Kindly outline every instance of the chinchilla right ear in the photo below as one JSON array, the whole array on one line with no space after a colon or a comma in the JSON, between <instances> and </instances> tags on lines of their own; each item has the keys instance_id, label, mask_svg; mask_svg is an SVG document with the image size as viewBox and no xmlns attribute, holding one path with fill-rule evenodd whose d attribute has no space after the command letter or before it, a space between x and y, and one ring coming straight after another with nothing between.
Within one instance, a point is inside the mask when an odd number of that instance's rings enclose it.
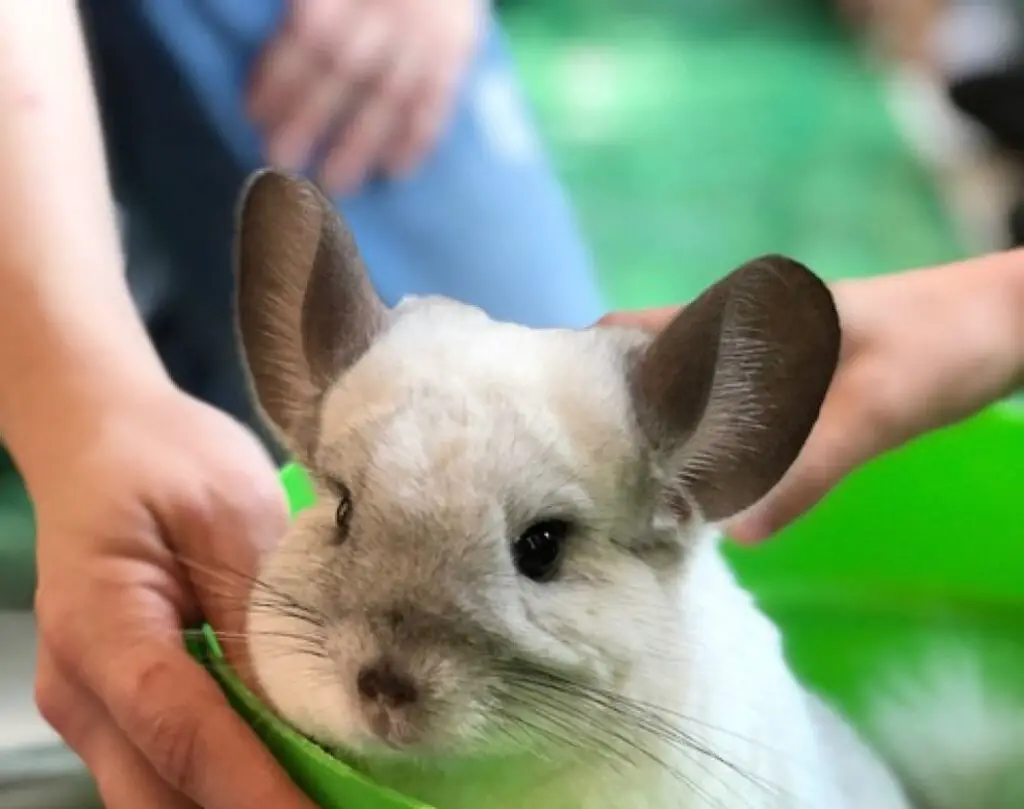
<instances>
[{"instance_id":1,"label":"chinchilla right ear","mask_svg":"<svg viewBox=\"0 0 1024 809\"><path fill-rule=\"evenodd\" d=\"M328 198L314 184L302 178L266 168L251 175L242 193L238 211L236 241L236 325L250 382L262 414L280 441L301 461L309 463L317 441L320 402L328 387L366 351L388 320L388 311L372 286L353 237Z\"/></svg>"},{"instance_id":2,"label":"chinchilla right ear","mask_svg":"<svg viewBox=\"0 0 1024 809\"><path fill-rule=\"evenodd\" d=\"M696 506L705 520L715 523L736 515L766 494L795 461L817 419L838 361L841 337L839 318L829 289L806 266L782 256L765 256L741 266L690 303L633 361L630 383L635 409L672 502Z\"/></svg>"}]
</instances>

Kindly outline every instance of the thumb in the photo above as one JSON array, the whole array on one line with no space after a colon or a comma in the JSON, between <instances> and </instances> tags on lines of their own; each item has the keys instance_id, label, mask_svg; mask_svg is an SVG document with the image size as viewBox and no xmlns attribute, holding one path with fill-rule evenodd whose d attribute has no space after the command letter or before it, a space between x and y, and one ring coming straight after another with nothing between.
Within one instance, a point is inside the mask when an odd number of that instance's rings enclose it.
<instances>
[{"instance_id":1,"label":"thumb","mask_svg":"<svg viewBox=\"0 0 1024 809\"><path fill-rule=\"evenodd\" d=\"M876 453L876 442L871 433L857 422L842 418L835 407L826 406L819 421L794 464L777 485L761 500L731 520L726 527L726 534L738 542L746 544L757 543L768 539L813 508L848 474Z\"/></svg>"},{"instance_id":2,"label":"thumb","mask_svg":"<svg viewBox=\"0 0 1024 809\"><path fill-rule=\"evenodd\" d=\"M639 328L655 332L662 330L675 316L681 310L682 306L670 306L649 309L618 311L605 314L595 325L599 327L616 327Z\"/></svg>"}]
</instances>

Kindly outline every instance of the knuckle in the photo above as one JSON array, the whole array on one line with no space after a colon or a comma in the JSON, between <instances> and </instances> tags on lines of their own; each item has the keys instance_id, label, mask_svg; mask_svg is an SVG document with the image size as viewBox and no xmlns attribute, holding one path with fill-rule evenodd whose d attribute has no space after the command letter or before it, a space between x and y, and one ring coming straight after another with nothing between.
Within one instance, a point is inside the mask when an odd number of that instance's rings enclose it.
<instances>
[{"instance_id":1,"label":"knuckle","mask_svg":"<svg viewBox=\"0 0 1024 809\"><path fill-rule=\"evenodd\" d=\"M262 476L258 478L248 475L244 475L237 479L226 478L225 485L209 507L206 519L234 525L265 524L284 519L286 511L283 491L273 476L268 480Z\"/></svg>"},{"instance_id":2,"label":"knuckle","mask_svg":"<svg viewBox=\"0 0 1024 809\"><path fill-rule=\"evenodd\" d=\"M91 734L95 729L87 708L83 708L83 693L62 673L44 645L40 650L33 687L34 702L39 714L47 724L51 726L70 747L83 755Z\"/></svg>"},{"instance_id":3,"label":"knuckle","mask_svg":"<svg viewBox=\"0 0 1024 809\"><path fill-rule=\"evenodd\" d=\"M179 709L169 697L180 687L173 667L160 657L152 657L136 665L126 681L126 700L139 707L139 726L133 734L162 778L174 788L188 795L196 794L205 760L201 724L192 711Z\"/></svg>"},{"instance_id":4,"label":"knuckle","mask_svg":"<svg viewBox=\"0 0 1024 809\"><path fill-rule=\"evenodd\" d=\"M49 652L58 665L62 665L67 661L73 660L77 657L78 644L74 634L74 626L78 623L80 607L76 610L68 605L68 599L49 597L48 592L41 589L37 595L34 608L39 634ZM47 667L56 667L49 663Z\"/></svg>"},{"instance_id":5,"label":"knuckle","mask_svg":"<svg viewBox=\"0 0 1024 809\"><path fill-rule=\"evenodd\" d=\"M222 496L215 486L199 484L185 488L181 493L180 499L177 505L177 509L190 527L199 536L204 536L217 525L219 515L223 510Z\"/></svg>"},{"instance_id":6,"label":"knuckle","mask_svg":"<svg viewBox=\"0 0 1024 809\"><path fill-rule=\"evenodd\" d=\"M37 709L44 720L59 732L63 731L69 723L73 707L72 701L67 698L65 689L62 685L59 674L52 665L44 663L38 667L34 685L34 699Z\"/></svg>"},{"instance_id":7,"label":"knuckle","mask_svg":"<svg viewBox=\"0 0 1024 809\"><path fill-rule=\"evenodd\" d=\"M208 553L217 546L234 544L232 540L249 542L264 534L282 532L287 524L287 511L284 493L272 474L258 475L227 468L203 484L190 488L178 503L180 519L186 530L172 538L180 551Z\"/></svg>"}]
</instances>

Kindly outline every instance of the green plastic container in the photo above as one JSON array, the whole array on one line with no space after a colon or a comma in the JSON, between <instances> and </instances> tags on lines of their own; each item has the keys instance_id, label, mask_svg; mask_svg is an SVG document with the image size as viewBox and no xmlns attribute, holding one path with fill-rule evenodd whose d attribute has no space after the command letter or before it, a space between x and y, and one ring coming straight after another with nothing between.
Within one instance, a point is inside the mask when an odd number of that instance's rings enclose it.
<instances>
[{"instance_id":1,"label":"green plastic container","mask_svg":"<svg viewBox=\"0 0 1024 809\"><path fill-rule=\"evenodd\" d=\"M861 721L868 685L904 665L913 666L923 654L952 642L971 647L994 680L1024 693L1024 406L1009 401L953 428L930 435L867 466L849 478L822 505L775 541L754 549L729 547L729 555L739 576L783 630L791 663L804 681L832 699L856 723ZM373 784L274 719L233 677L211 637L193 642L193 650L220 682L237 709L246 717L300 787L325 809L396 809L423 806ZM310 504L313 496L302 470L292 466L281 474L294 513Z\"/></svg>"}]
</instances>

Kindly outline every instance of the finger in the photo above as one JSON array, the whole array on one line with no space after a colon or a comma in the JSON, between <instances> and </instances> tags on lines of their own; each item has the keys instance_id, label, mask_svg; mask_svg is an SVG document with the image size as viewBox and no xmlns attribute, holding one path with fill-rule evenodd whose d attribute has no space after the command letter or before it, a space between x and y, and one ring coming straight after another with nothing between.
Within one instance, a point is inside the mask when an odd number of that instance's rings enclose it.
<instances>
[{"instance_id":1,"label":"finger","mask_svg":"<svg viewBox=\"0 0 1024 809\"><path fill-rule=\"evenodd\" d=\"M278 115L270 121L268 136L268 150L271 162L283 168L298 170L306 167L321 138L351 98L356 76L362 68L360 61L369 58L360 50L366 40L365 29L375 30L373 15L368 22L366 14L357 15L353 3L314 1L295 6L289 34L283 41L300 50L309 67L302 75L292 76L288 85L283 84L277 92L290 94L290 101L277 104Z\"/></svg>"},{"instance_id":2,"label":"finger","mask_svg":"<svg viewBox=\"0 0 1024 809\"><path fill-rule=\"evenodd\" d=\"M600 327L616 327L639 328L656 332L662 330L679 312L682 307L678 306L671 306L633 311L623 311L608 313L599 320L596 325Z\"/></svg>"},{"instance_id":3,"label":"finger","mask_svg":"<svg viewBox=\"0 0 1024 809\"><path fill-rule=\"evenodd\" d=\"M403 122L398 128L383 160L384 167L389 175L396 178L407 177L420 166L440 139L446 117L436 103L428 100L418 100L407 113Z\"/></svg>"},{"instance_id":4,"label":"finger","mask_svg":"<svg viewBox=\"0 0 1024 809\"><path fill-rule=\"evenodd\" d=\"M845 400L840 386L823 407L819 420L794 464L778 484L758 503L732 520L726 528L726 534L740 543L756 543L767 539L803 515L816 505L846 476L878 451L879 440Z\"/></svg>"},{"instance_id":5,"label":"finger","mask_svg":"<svg viewBox=\"0 0 1024 809\"><path fill-rule=\"evenodd\" d=\"M76 751L90 772L107 809L134 809L141 806L157 809L198 809L196 804L164 782L136 748L131 744L94 697L85 689L56 669L42 650L37 670L40 674L37 683L37 701L44 716L58 731L69 746Z\"/></svg>"},{"instance_id":6,"label":"finger","mask_svg":"<svg viewBox=\"0 0 1024 809\"><path fill-rule=\"evenodd\" d=\"M385 19L381 14L370 11L357 18L345 20L334 18L323 23L336 26L347 23L344 33L331 47L321 46L317 72L307 75L303 86L296 89L297 100L289 108L286 116L275 123L268 137L271 160L279 166L294 169L303 168L331 125L344 119L348 109L358 109L360 96L365 94L366 79L385 64L388 40L388 30Z\"/></svg>"},{"instance_id":7,"label":"finger","mask_svg":"<svg viewBox=\"0 0 1024 809\"><path fill-rule=\"evenodd\" d=\"M419 79L416 86L407 92L410 102L405 115L384 155L383 164L388 173L394 177L407 176L419 166L436 145L442 134L444 127L451 118L460 76L456 65L449 63L444 70L431 76L424 68L427 54L415 54L416 64L406 69L411 80Z\"/></svg>"},{"instance_id":8,"label":"finger","mask_svg":"<svg viewBox=\"0 0 1024 809\"><path fill-rule=\"evenodd\" d=\"M254 119L264 124L284 119L285 112L310 77L316 74L323 65L329 65L340 45L351 4L334 2L330 0L302 0L290 4L290 11L281 30L264 51L255 68L249 102L249 111Z\"/></svg>"},{"instance_id":9,"label":"finger","mask_svg":"<svg viewBox=\"0 0 1024 809\"><path fill-rule=\"evenodd\" d=\"M287 116L274 125L268 134L267 141L268 154L271 163L281 168L296 171L306 167L324 134L332 122L338 118L352 98L348 82L339 80L338 75L328 72L312 77L304 88L301 97L289 111Z\"/></svg>"},{"instance_id":10,"label":"finger","mask_svg":"<svg viewBox=\"0 0 1024 809\"><path fill-rule=\"evenodd\" d=\"M325 157L322 172L322 178L326 186L337 193L349 192L358 187L375 167L400 126L400 112L414 88L419 68L419 61L414 53L399 50L395 52L393 60L383 69L375 83L367 91L363 103L354 116L343 128L335 145Z\"/></svg>"},{"instance_id":11,"label":"finger","mask_svg":"<svg viewBox=\"0 0 1024 809\"><path fill-rule=\"evenodd\" d=\"M154 644L133 653L117 671L107 669L101 694L119 725L152 763L164 779L208 809L241 809L254 806L274 806L283 809L312 809L254 734L233 711L211 677L181 649Z\"/></svg>"},{"instance_id":12,"label":"finger","mask_svg":"<svg viewBox=\"0 0 1024 809\"><path fill-rule=\"evenodd\" d=\"M254 73L248 100L249 115L256 122L272 130L279 122L286 120L292 106L311 77L316 75L317 64L313 54L309 51L293 29L287 28L269 45L258 61Z\"/></svg>"},{"instance_id":13,"label":"finger","mask_svg":"<svg viewBox=\"0 0 1024 809\"><path fill-rule=\"evenodd\" d=\"M97 717L90 744L82 750L81 756L95 779L105 809L136 809L140 807L151 807L155 809L199 809L198 805L183 794L172 789L112 721L104 715Z\"/></svg>"},{"instance_id":14,"label":"finger","mask_svg":"<svg viewBox=\"0 0 1024 809\"><path fill-rule=\"evenodd\" d=\"M155 599L127 605L111 603L106 612L124 618L98 627L86 617L73 616L61 636L64 642L57 660L65 669L73 665L81 680L98 698L116 724L170 786L207 809L246 809L253 806L273 806L282 809L313 809L312 804L301 795L262 744L231 707L211 676L187 654L180 640L170 636L177 619L168 603Z\"/></svg>"}]
</instances>

